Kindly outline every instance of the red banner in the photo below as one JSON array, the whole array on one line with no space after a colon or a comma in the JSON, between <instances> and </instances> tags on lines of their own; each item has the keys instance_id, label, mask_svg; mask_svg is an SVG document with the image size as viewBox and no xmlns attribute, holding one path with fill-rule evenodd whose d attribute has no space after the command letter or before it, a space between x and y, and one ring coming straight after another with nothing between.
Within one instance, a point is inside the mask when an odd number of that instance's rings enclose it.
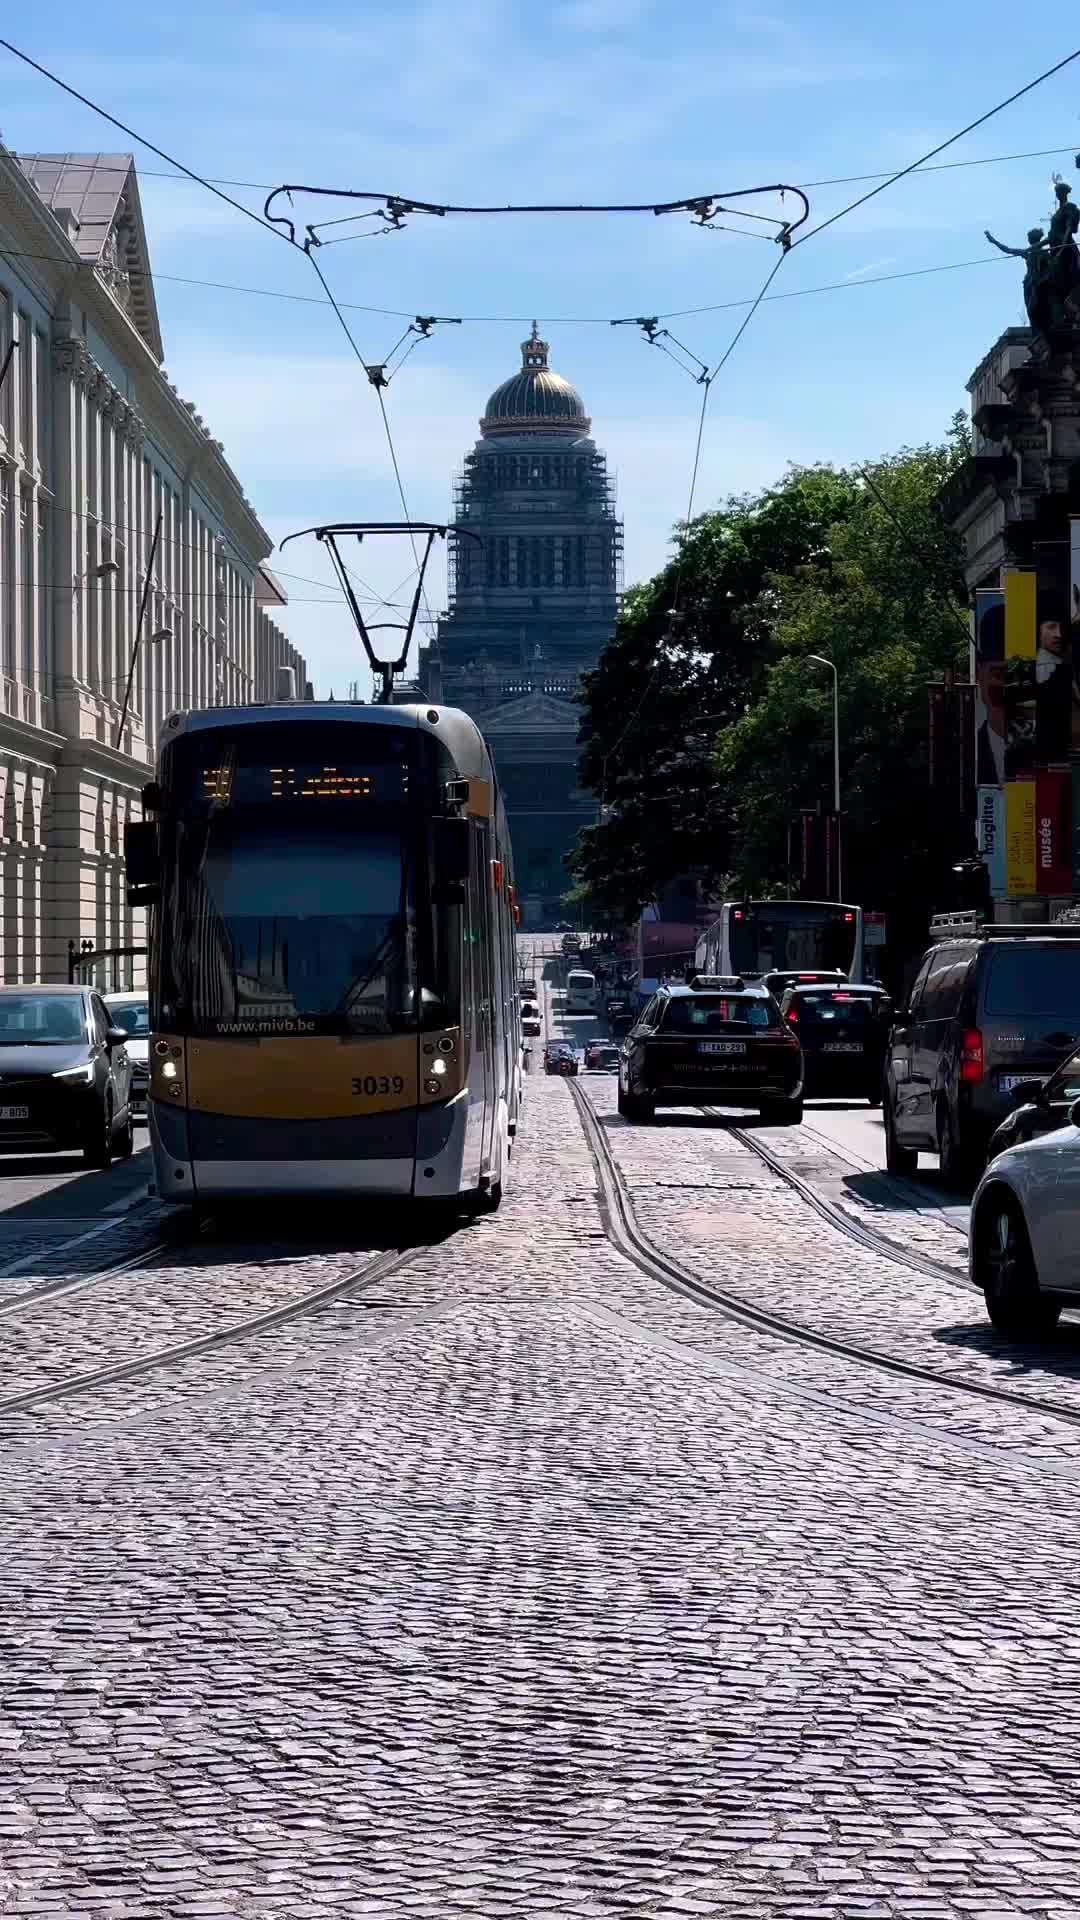
<instances>
[{"instance_id":1,"label":"red banner","mask_svg":"<svg viewBox=\"0 0 1080 1920\"><path fill-rule=\"evenodd\" d=\"M1066 896L1072 893L1072 778L1069 772L1040 770L1036 774L1035 840L1036 846L1036 889L1040 895Z\"/></svg>"}]
</instances>

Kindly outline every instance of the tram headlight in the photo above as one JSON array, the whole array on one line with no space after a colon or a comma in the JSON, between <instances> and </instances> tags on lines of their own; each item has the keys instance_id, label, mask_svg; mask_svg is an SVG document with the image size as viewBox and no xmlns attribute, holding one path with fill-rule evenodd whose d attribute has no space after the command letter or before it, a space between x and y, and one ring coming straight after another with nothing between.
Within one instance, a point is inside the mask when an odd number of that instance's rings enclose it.
<instances>
[{"instance_id":1,"label":"tram headlight","mask_svg":"<svg viewBox=\"0 0 1080 1920\"><path fill-rule=\"evenodd\" d=\"M178 1071L176 1063L172 1060L166 1060L162 1065L161 1069L162 1077L168 1080L172 1080L176 1079Z\"/></svg>"},{"instance_id":2,"label":"tram headlight","mask_svg":"<svg viewBox=\"0 0 1080 1920\"><path fill-rule=\"evenodd\" d=\"M436 1076L444 1076L447 1072L447 1063L445 1059L439 1058L432 1061L431 1070L432 1074Z\"/></svg>"}]
</instances>

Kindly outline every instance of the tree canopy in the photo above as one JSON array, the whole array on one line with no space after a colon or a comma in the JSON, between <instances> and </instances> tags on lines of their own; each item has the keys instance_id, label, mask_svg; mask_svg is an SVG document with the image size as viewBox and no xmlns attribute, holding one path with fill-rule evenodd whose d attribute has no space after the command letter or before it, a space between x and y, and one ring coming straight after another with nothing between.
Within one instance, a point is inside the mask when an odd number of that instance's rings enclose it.
<instances>
[{"instance_id":1,"label":"tree canopy","mask_svg":"<svg viewBox=\"0 0 1080 1920\"><path fill-rule=\"evenodd\" d=\"M787 877L787 823L800 808L831 804L832 783L832 675L807 657L819 653L839 669L845 894L892 912L933 891L945 856L934 827L927 784L927 680L967 662L959 543L935 513L935 498L967 448L960 419L944 444L901 450L866 469L798 468L763 493L730 499L677 534L673 559L654 579L629 591L615 636L584 685L581 777L601 801L600 822L582 834L572 865L594 898L630 919L677 874L698 870L710 883L758 894L781 890Z\"/></svg>"}]
</instances>

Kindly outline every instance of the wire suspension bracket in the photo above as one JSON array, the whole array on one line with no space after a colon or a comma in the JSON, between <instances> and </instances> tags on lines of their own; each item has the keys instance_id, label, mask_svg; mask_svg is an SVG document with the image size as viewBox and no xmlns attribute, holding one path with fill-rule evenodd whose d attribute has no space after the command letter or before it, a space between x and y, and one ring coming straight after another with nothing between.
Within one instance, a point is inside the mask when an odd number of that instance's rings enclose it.
<instances>
[{"instance_id":1,"label":"wire suspension bracket","mask_svg":"<svg viewBox=\"0 0 1080 1920\"><path fill-rule=\"evenodd\" d=\"M777 183L745 189L695 195L664 203L576 203L473 205L433 203L392 194L284 182L267 196L262 217L294 245L307 252L332 242L321 239L322 230L368 219L382 220L381 234L403 230L410 215L427 215L439 218L455 215L552 214L567 215L651 213L656 216L685 212L697 226L710 227L722 217L753 221L777 229L771 236L787 252L797 231L808 221L810 209L806 193L792 183ZM297 239L297 222L287 214L272 210L282 195L292 208L294 195L372 203L369 213L304 224L305 240ZM801 208L793 220L752 212L729 203L779 194L782 203L790 193ZM375 237L345 234L340 238Z\"/></svg>"},{"instance_id":2,"label":"wire suspension bracket","mask_svg":"<svg viewBox=\"0 0 1080 1920\"><path fill-rule=\"evenodd\" d=\"M394 678L404 672L419 610L427 564L436 539L445 538L451 531L456 540L469 539L483 545L479 534L437 523L398 522L353 522L316 526L288 535L280 543L280 550L297 538L314 536L326 549L362 642L374 678L376 704L392 704ZM426 541L418 558L416 585L406 618L401 622L366 622L354 589L352 578L338 545L341 539L355 538L359 546L367 535L408 536L415 552L417 534L426 535ZM399 653L391 660L382 659L376 654L371 635L382 630L396 631L404 635Z\"/></svg>"}]
</instances>

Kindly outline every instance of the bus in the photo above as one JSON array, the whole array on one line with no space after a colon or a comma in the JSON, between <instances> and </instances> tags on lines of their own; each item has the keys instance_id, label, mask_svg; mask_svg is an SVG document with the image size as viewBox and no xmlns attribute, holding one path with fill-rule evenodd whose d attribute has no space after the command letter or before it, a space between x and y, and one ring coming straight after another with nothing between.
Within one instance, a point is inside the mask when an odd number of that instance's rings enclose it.
<instances>
[{"instance_id":1,"label":"bus","mask_svg":"<svg viewBox=\"0 0 1080 1920\"><path fill-rule=\"evenodd\" d=\"M571 968L566 976L565 1010L568 1014L581 1012L590 1013L594 1012L598 1004L598 989L596 977L592 972L584 969Z\"/></svg>"},{"instance_id":2,"label":"bus","mask_svg":"<svg viewBox=\"0 0 1080 1920\"><path fill-rule=\"evenodd\" d=\"M174 713L164 724L156 780L143 792L147 818L125 836L129 899L149 907L150 1127L158 1196L184 1206L283 1194L415 1196L490 1211L499 1204L519 1108L522 1070L515 956L517 910L507 823L489 750L471 718L451 708L303 703Z\"/></svg>"},{"instance_id":3,"label":"bus","mask_svg":"<svg viewBox=\"0 0 1080 1920\"><path fill-rule=\"evenodd\" d=\"M745 900L723 903L718 916L698 939L694 962L699 973L747 976L789 969L838 970L855 983L866 980L865 920L861 907L843 903L800 900Z\"/></svg>"}]
</instances>

